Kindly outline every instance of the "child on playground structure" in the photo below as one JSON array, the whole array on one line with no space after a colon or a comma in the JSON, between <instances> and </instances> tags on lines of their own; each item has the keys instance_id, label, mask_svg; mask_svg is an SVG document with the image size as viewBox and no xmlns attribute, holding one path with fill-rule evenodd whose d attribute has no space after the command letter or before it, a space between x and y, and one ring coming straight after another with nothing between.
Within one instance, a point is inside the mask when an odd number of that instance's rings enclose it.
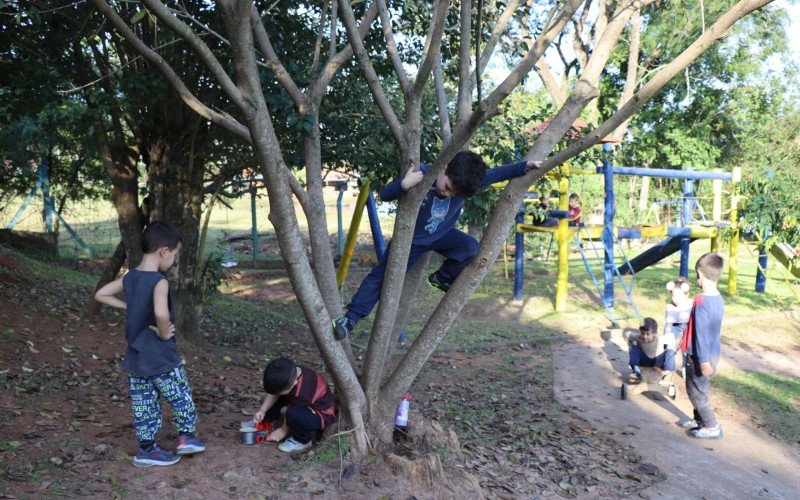
<instances>
[{"instance_id":1,"label":"child on playground structure","mask_svg":"<svg viewBox=\"0 0 800 500\"><path fill-rule=\"evenodd\" d=\"M550 219L554 219L548 216L549 206L549 198L547 194L543 192L538 199L538 202L529 213L532 215L533 225L544 225Z\"/></svg>"},{"instance_id":2,"label":"child on playground structure","mask_svg":"<svg viewBox=\"0 0 800 500\"><path fill-rule=\"evenodd\" d=\"M629 349L629 363L631 370L629 381L633 383L639 383L642 379L641 366L661 368L665 372L661 378L666 381L668 377L675 369L675 338L669 331L661 335L658 334L658 324L653 318L647 317L639 328L639 333L634 333L628 337Z\"/></svg>"},{"instance_id":3,"label":"child on playground structure","mask_svg":"<svg viewBox=\"0 0 800 500\"><path fill-rule=\"evenodd\" d=\"M671 333L676 340L676 345L679 345L690 316L693 302L689 295L690 285L686 278L680 276L666 283L666 288L670 295L670 303L667 304L665 318L665 333ZM682 375L685 380L685 377L687 360L685 354L682 357Z\"/></svg>"},{"instance_id":4,"label":"child on playground structure","mask_svg":"<svg viewBox=\"0 0 800 500\"><path fill-rule=\"evenodd\" d=\"M106 285L96 292L96 300L112 307L126 310L125 336L128 345L122 366L128 373L134 426L140 449L133 461L133 466L142 467L172 465L180 460L180 455L199 453L205 450L205 445L194 436L197 414L183 363L178 351L175 336L174 316L167 278L162 274L172 266L181 247L180 234L175 227L165 221L154 221L145 228L141 236L143 256L141 263L122 277ZM155 440L162 423L161 396L166 400L172 409L179 436L176 452L161 449ZM123 292L125 297L124 301L115 296Z\"/></svg>"},{"instance_id":5,"label":"child on playground structure","mask_svg":"<svg viewBox=\"0 0 800 500\"><path fill-rule=\"evenodd\" d=\"M580 198L577 193L572 193L569 197L569 209L567 218L569 226L581 226L581 211Z\"/></svg>"},{"instance_id":6,"label":"child on playground structure","mask_svg":"<svg viewBox=\"0 0 800 500\"><path fill-rule=\"evenodd\" d=\"M680 422L681 426L688 429L691 436L697 438L722 438L723 434L710 403L710 378L715 372L719 360L721 341L721 325L724 312L724 304L717 287L723 268L723 258L715 253L706 253L697 261L695 268L698 282L703 292L695 296L688 324L681 342L681 350L689 355L686 373L686 386L687 394L693 406L693 419Z\"/></svg>"},{"instance_id":7,"label":"child on playground structure","mask_svg":"<svg viewBox=\"0 0 800 500\"><path fill-rule=\"evenodd\" d=\"M487 170L485 163L479 155L473 152L463 151L456 154L435 180L419 210L408 260L407 269L411 268L424 253L434 251L445 257L445 261L438 270L428 276L427 281L431 287L446 292L460 273L477 255L479 244L474 238L455 228L466 198L472 197L476 191L497 182L524 175L528 171L541 165L539 161L524 161ZM364 279L348 305L346 314L333 320L333 335L338 340L342 340L350 334L358 321L370 313L379 299L388 259L390 242L378 263ZM402 178L398 178L384 186L380 193L382 201L393 201L420 183L430 165L422 164L418 167L412 166Z\"/></svg>"},{"instance_id":8,"label":"child on playground structure","mask_svg":"<svg viewBox=\"0 0 800 500\"><path fill-rule=\"evenodd\" d=\"M335 406L331 390L323 377L312 369L296 365L292 360L282 357L271 361L265 369L263 377L263 386L267 395L258 411L254 414L254 420L257 424L263 421L272 423L275 430L267 436L267 441L278 442L287 439L279 445L279 450L289 453L303 452L311 447L313 434L323 430L333 422L335 411ZM282 415L283 421L280 428L275 425Z\"/></svg>"}]
</instances>

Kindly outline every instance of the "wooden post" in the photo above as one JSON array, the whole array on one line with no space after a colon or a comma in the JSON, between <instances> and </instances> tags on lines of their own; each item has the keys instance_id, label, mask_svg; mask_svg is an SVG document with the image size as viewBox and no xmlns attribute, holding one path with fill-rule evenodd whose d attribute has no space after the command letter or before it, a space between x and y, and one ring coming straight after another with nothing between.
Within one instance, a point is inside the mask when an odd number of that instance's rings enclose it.
<instances>
[{"instance_id":1,"label":"wooden post","mask_svg":"<svg viewBox=\"0 0 800 500\"><path fill-rule=\"evenodd\" d=\"M363 212L370 190L370 182L368 179L361 187L352 218L350 228L347 235L344 251L342 254L337 271L337 282L340 288L345 280L354 251L360 224Z\"/></svg>"},{"instance_id":2,"label":"wooden post","mask_svg":"<svg viewBox=\"0 0 800 500\"><path fill-rule=\"evenodd\" d=\"M741 180L741 167L734 167L732 172L731 187L731 205L730 218L731 228L728 271L729 271L728 290L729 294L733 296L737 295L737 274L739 233L738 218L738 205L739 199L738 188L738 184Z\"/></svg>"},{"instance_id":3,"label":"wooden post","mask_svg":"<svg viewBox=\"0 0 800 500\"><path fill-rule=\"evenodd\" d=\"M722 218L722 179L715 179L712 181L713 193L713 198L712 221L719 222ZM716 236L710 239L710 252L718 252L719 246L719 236Z\"/></svg>"},{"instance_id":4,"label":"wooden post","mask_svg":"<svg viewBox=\"0 0 800 500\"><path fill-rule=\"evenodd\" d=\"M566 311L568 288L568 279L569 265L568 261L569 241L569 232L568 221L565 217L558 220L558 228L556 235L558 250L556 301L555 305L556 312ZM565 165L561 167L561 178L559 182L559 210L565 211L569 210L569 168Z\"/></svg>"}]
</instances>

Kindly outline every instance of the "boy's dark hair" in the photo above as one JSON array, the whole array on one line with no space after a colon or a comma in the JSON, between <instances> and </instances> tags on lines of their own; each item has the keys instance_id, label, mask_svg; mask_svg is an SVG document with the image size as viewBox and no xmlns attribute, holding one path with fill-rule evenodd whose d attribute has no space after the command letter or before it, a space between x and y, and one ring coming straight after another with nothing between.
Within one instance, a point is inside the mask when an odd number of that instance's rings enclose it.
<instances>
[{"instance_id":1,"label":"boy's dark hair","mask_svg":"<svg viewBox=\"0 0 800 500\"><path fill-rule=\"evenodd\" d=\"M290 384L294 381L296 364L293 361L284 357L273 359L266 367L263 378L263 384L265 392L272 395L278 395L289 387Z\"/></svg>"},{"instance_id":2,"label":"boy's dark hair","mask_svg":"<svg viewBox=\"0 0 800 500\"><path fill-rule=\"evenodd\" d=\"M180 244L181 240L179 231L169 222L157 220L150 223L144 230L141 237L142 251L146 254L154 252L160 248L165 247L171 250L175 249Z\"/></svg>"},{"instance_id":3,"label":"boy's dark hair","mask_svg":"<svg viewBox=\"0 0 800 500\"><path fill-rule=\"evenodd\" d=\"M698 260L695 266L695 270L701 272L704 277L715 283L719 281L721 277L724 264L723 258L716 253L709 252L701 256Z\"/></svg>"},{"instance_id":4,"label":"boy's dark hair","mask_svg":"<svg viewBox=\"0 0 800 500\"><path fill-rule=\"evenodd\" d=\"M655 319L650 317L646 317L643 321L641 327L640 325L640 330L648 330L657 334L658 330L658 325Z\"/></svg>"},{"instance_id":5,"label":"boy's dark hair","mask_svg":"<svg viewBox=\"0 0 800 500\"><path fill-rule=\"evenodd\" d=\"M455 155L453 159L448 163L446 170L446 175L450 180L457 195L463 198L468 198L473 196L484 180L487 166L479 155L473 152L467 151L461 151Z\"/></svg>"},{"instance_id":6,"label":"boy's dark hair","mask_svg":"<svg viewBox=\"0 0 800 500\"><path fill-rule=\"evenodd\" d=\"M580 201L580 197L577 193L573 193L569 195L569 199L572 200Z\"/></svg>"}]
</instances>

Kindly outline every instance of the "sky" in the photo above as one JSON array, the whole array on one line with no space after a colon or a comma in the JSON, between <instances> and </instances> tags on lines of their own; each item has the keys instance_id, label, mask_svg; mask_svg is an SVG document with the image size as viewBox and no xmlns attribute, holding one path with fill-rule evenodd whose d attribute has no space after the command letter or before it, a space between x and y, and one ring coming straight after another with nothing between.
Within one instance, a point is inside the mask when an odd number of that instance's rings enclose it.
<instances>
[{"instance_id":1,"label":"sky","mask_svg":"<svg viewBox=\"0 0 800 500\"><path fill-rule=\"evenodd\" d=\"M787 37L790 51L795 62L800 64L800 1L794 0L777 0L774 5L787 9L789 16L789 25L787 31Z\"/></svg>"}]
</instances>

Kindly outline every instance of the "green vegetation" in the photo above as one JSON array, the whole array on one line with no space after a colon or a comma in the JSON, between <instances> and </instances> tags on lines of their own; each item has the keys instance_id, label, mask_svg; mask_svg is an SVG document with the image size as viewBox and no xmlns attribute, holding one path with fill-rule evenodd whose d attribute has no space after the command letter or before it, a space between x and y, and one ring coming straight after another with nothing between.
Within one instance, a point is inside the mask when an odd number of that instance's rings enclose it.
<instances>
[{"instance_id":1,"label":"green vegetation","mask_svg":"<svg viewBox=\"0 0 800 500\"><path fill-rule=\"evenodd\" d=\"M755 423L770 434L789 443L800 443L800 378L782 375L742 370L731 370L723 375L716 375L713 380L715 387L719 387L723 396L730 404L752 418Z\"/></svg>"}]
</instances>

